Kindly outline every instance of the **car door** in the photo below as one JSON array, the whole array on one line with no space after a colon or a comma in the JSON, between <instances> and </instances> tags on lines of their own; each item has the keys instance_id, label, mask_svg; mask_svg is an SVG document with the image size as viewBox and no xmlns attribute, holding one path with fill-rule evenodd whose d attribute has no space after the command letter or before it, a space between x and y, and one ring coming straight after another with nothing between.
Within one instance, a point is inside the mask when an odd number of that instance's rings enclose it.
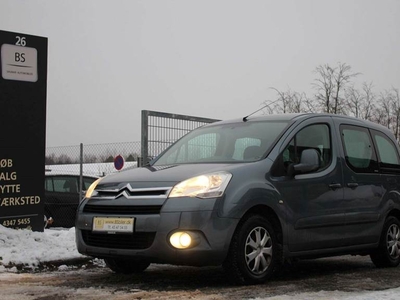
<instances>
[{"instance_id":1,"label":"car door","mask_svg":"<svg viewBox=\"0 0 400 300\"><path fill-rule=\"evenodd\" d=\"M275 162L272 180L281 196L281 203L284 207L286 212L288 245L291 252L305 251L338 247L342 245L344 217L344 211L342 206L343 198L342 166L334 140L336 136L331 117L317 117L304 122L288 137L288 141L283 146L283 150ZM320 167L313 173L297 175L293 177L288 176L285 170L292 163L299 163L302 151L310 148L315 149L319 152L321 159Z\"/></svg>"},{"instance_id":2,"label":"car door","mask_svg":"<svg viewBox=\"0 0 400 300\"><path fill-rule=\"evenodd\" d=\"M78 192L78 181L79 177L75 176L61 175L55 175L53 176L46 176L45 187L45 194L46 198L45 205L45 213L47 217L52 217L54 220L53 227L73 227L75 222L75 214L81 197Z\"/></svg>"},{"instance_id":3,"label":"car door","mask_svg":"<svg viewBox=\"0 0 400 300\"><path fill-rule=\"evenodd\" d=\"M358 124L353 124L349 121L338 126L340 131L343 153L345 159L343 171L344 185L344 198L343 207L345 211L346 226L345 224L346 234L344 240L345 246L359 245L366 245L375 243L379 241L380 228L376 225L380 219L380 211L383 195L382 183L375 149L369 129Z\"/></svg>"}]
</instances>

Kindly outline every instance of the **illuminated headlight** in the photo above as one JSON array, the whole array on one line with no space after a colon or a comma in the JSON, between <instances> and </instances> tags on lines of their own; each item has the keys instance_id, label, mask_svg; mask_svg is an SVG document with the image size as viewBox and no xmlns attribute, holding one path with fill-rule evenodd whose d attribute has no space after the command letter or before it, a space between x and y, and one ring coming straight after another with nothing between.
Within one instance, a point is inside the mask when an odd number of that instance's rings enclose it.
<instances>
[{"instance_id":1,"label":"illuminated headlight","mask_svg":"<svg viewBox=\"0 0 400 300\"><path fill-rule=\"evenodd\" d=\"M232 176L232 174L225 172L216 172L218 173L213 173L202 175L188 179L179 183L173 187L169 195L169 198L182 197L214 198L222 196Z\"/></svg>"},{"instance_id":2,"label":"illuminated headlight","mask_svg":"<svg viewBox=\"0 0 400 300\"><path fill-rule=\"evenodd\" d=\"M98 179L91 184L86 192L85 197L86 198L88 199L92 197L95 189L98 184L101 180L103 178L100 178Z\"/></svg>"},{"instance_id":3,"label":"illuminated headlight","mask_svg":"<svg viewBox=\"0 0 400 300\"><path fill-rule=\"evenodd\" d=\"M200 240L197 234L193 232L187 232L184 231L180 232L176 232L170 236L170 243L174 248L181 249L187 249L195 246L199 244L199 240Z\"/></svg>"}]
</instances>

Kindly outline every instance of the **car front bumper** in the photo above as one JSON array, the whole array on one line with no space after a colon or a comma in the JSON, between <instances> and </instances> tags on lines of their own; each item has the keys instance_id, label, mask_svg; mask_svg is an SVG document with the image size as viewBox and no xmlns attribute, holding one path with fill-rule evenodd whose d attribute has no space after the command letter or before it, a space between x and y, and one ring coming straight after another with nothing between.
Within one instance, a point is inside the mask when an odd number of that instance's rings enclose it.
<instances>
[{"instance_id":1,"label":"car front bumper","mask_svg":"<svg viewBox=\"0 0 400 300\"><path fill-rule=\"evenodd\" d=\"M82 204L78 210L76 225L76 238L77 248L80 253L100 258L112 257L117 258L143 259L153 263L167 263L181 265L203 266L208 265L218 265L223 262L228 252L230 241L239 220L230 218L219 218L216 208L217 199L206 199L180 198L178 199L166 199L158 213L147 213L117 214L113 213L85 212L84 206L91 201ZM110 233L96 233L92 230L94 217L133 217L135 221L133 234ZM192 233L198 238L195 246L187 249L176 249L170 244L169 239L172 234L178 231L184 231ZM95 204L105 207L110 205L114 207L127 205L126 199L113 199L115 200L96 201Z\"/></svg>"}]
</instances>

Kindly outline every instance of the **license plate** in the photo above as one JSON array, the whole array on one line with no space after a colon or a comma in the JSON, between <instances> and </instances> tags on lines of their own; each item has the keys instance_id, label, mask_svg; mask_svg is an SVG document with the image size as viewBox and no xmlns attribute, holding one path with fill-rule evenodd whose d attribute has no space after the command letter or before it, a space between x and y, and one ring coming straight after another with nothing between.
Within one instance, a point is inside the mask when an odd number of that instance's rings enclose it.
<instances>
[{"instance_id":1,"label":"license plate","mask_svg":"<svg viewBox=\"0 0 400 300\"><path fill-rule=\"evenodd\" d=\"M94 217L93 222L93 231L96 232L122 233L131 233L133 232L134 222L134 218L120 218L100 217Z\"/></svg>"}]
</instances>

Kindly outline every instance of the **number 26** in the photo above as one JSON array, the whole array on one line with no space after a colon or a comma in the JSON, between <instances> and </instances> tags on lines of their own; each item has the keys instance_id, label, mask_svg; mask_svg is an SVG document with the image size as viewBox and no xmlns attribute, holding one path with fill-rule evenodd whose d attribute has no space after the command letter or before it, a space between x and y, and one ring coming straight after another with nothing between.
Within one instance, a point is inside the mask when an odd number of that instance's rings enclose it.
<instances>
[{"instance_id":1,"label":"number 26","mask_svg":"<svg viewBox=\"0 0 400 300\"><path fill-rule=\"evenodd\" d=\"M17 42L16 40L16 45L24 47L25 45L26 47L26 38L24 37L16 36Z\"/></svg>"}]
</instances>

